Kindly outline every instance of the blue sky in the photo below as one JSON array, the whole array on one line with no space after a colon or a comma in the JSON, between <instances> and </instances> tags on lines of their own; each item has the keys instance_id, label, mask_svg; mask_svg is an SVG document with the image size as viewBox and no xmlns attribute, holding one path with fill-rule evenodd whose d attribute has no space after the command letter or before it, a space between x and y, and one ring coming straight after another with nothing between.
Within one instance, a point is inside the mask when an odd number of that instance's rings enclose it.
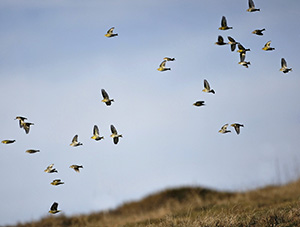
<instances>
[{"instance_id":1,"label":"blue sky","mask_svg":"<svg viewBox=\"0 0 300 227\"><path fill-rule=\"evenodd\" d=\"M56 200L66 216L113 208L127 201L136 200L156 191L184 185L201 186L223 190L246 190L270 184L284 183L298 177L300 172L299 137L298 129L300 125L299 89L300 79L297 64L299 57L299 1L254 1L261 12L247 13L247 0L216 1L203 2L195 1L68 1L33 1L3 0L0 4L1 27L0 46L0 91L2 99L0 139L17 139L15 144L0 146L2 186L0 190L1 202L0 225L35 220L45 216L52 203ZM229 46L216 46L217 35L231 36L251 50L245 58L252 63L248 69L238 64L240 56L235 52L231 52ZM223 124L236 122L245 124L239 136L233 133L222 135L217 132ZM27 136L14 119L19 115L25 116L35 124ZM156 70L165 56L175 57L176 61L166 63L172 71L160 72ZM112 123L123 136L116 147L109 136ZM115 101L109 108L102 103L100 91L103 87ZM95 123L99 126L100 132L106 138L102 141L96 142L90 139ZM294 71L286 74L279 71L282 56ZM228 31L218 31L223 14L233 29ZM209 81L216 95L202 93L204 78ZM76 133L84 146L75 148L68 146ZM120 36L109 39L103 36L112 25ZM42 171L53 162L59 174L47 174ZM269 39L276 51L266 52L260 50ZM85 167L79 174L68 168L72 164L81 164ZM250 33L257 28L267 28L263 37L256 36ZM54 188L50 183L55 178L61 178L66 184ZM196 100L204 100L207 105L198 109L192 105ZM30 155L24 152L29 148L40 149L40 153Z\"/></svg>"}]
</instances>

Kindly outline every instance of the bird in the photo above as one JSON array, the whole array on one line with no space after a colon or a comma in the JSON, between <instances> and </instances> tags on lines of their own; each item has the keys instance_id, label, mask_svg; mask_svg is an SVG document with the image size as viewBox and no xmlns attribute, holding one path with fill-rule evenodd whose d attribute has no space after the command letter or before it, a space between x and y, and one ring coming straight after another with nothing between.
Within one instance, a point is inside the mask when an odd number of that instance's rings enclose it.
<instances>
[{"instance_id":1,"label":"bird","mask_svg":"<svg viewBox=\"0 0 300 227\"><path fill-rule=\"evenodd\" d=\"M221 23L221 27L219 27L219 30L224 30L233 29L233 27L228 27L227 25L227 21L225 16L222 16Z\"/></svg>"},{"instance_id":2,"label":"bird","mask_svg":"<svg viewBox=\"0 0 300 227\"><path fill-rule=\"evenodd\" d=\"M250 62L246 62L245 60L246 54L244 53L240 53L240 62L237 63L239 64L246 67L247 69L249 64L250 65L252 64Z\"/></svg>"},{"instance_id":3,"label":"bird","mask_svg":"<svg viewBox=\"0 0 300 227\"><path fill-rule=\"evenodd\" d=\"M229 43L225 43L223 37L219 35L218 38L217 42L214 43L217 45L225 45Z\"/></svg>"},{"instance_id":4,"label":"bird","mask_svg":"<svg viewBox=\"0 0 300 227\"><path fill-rule=\"evenodd\" d=\"M54 202L51 207L49 211L50 212L48 213L55 214L61 211L62 210L58 210L58 203L56 202Z\"/></svg>"},{"instance_id":5,"label":"bird","mask_svg":"<svg viewBox=\"0 0 300 227\"><path fill-rule=\"evenodd\" d=\"M287 64L285 59L283 58L281 58L281 66L280 71L282 71L284 73L289 73L287 72L292 71L292 68L287 68Z\"/></svg>"},{"instance_id":6,"label":"bird","mask_svg":"<svg viewBox=\"0 0 300 227\"><path fill-rule=\"evenodd\" d=\"M175 61L175 58L165 57L164 60L169 61Z\"/></svg>"},{"instance_id":7,"label":"bird","mask_svg":"<svg viewBox=\"0 0 300 227\"><path fill-rule=\"evenodd\" d=\"M240 127L244 127L244 125L238 123L235 123L231 124L232 128L233 126L237 134L240 134Z\"/></svg>"},{"instance_id":8,"label":"bird","mask_svg":"<svg viewBox=\"0 0 300 227\"><path fill-rule=\"evenodd\" d=\"M40 152L40 150L30 149L28 150L24 151L28 153L30 154L33 154L39 152Z\"/></svg>"},{"instance_id":9,"label":"bird","mask_svg":"<svg viewBox=\"0 0 300 227\"><path fill-rule=\"evenodd\" d=\"M263 36L263 33L261 32L265 31L265 28L261 29L257 29L252 32L254 34L261 36Z\"/></svg>"},{"instance_id":10,"label":"bird","mask_svg":"<svg viewBox=\"0 0 300 227\"><path fill-rule=\"evenodd\" d=\"M54 167L53 169L54 164L50 164L44 171L44 172L49 173L56 173L54 172L58 173L58 172Z\"/></svg>"},{"instance_id":11,"label":"bird","mask_svg":"<svg viewBox=\"0 0 300 227\"><path fill-rule=\"evenodd\" d=\"M72 165L68 168L71 168L75 170L75 171L79 173L80 172L80 168L84 168L83 167L82 165Z\"/></svg>"},{"instance_id":12,"label":"bird","mask_svg":"<svg viewBox=\"0 0 300 227\"><path fill-rule=\"evenodd\" d=\"M159 66L159 68L157 68L157 70L162 72L163 71L171 70L171 68L166 68L166 62L168 61L164 60L163 60Z\"/></svg>"},{"instance_id":13,"label":"bird","mask_svg":"<svg viewBox=\"0 0 300 227\"><path fill-rule=\"evenodd\" d=\"M102 139L104 139L104 138L102 135L100 138L99 134L99 130L97 125L94 125L93 132L93 136L90 138L95 140L98 141Z\"/></svg>"},{"instance_id":14,"label":"bird","mask_svg":"<svg viewBox=\"0 0 300 227\"><path fill-rule=\"evenodd\" d=\"M112 125L109 127L111 127L111 131L112 133L110 137L114 138L113 139L114 144L117 144L119 140L119 137L122 137L121 133L120 136L117 132L116 128Z\"/></svg>"},{"instance_id":15,"label":"bird","mask_svg":"<svg viewBox=\"0 0 300 227\"><path fill-rule=\"evenodd\" d=\"M84 144L80 143L82 142L78 142L78 135L75 135L72 140L72 144L71 142L70 146L76 147Z\"/></svg>"},{"instance_id":16,"label":"bird","mask_svg":"<svg viewBox=\"0 0 300 227\"><path fill-rule=\"evenodd\" d=\"M195 101L197 102L193 103L193 105L198 107L206 105L203 103L206 101Z\"/></svg>"},{"instance_id":17,"label":"bird","mask_svg":"<svg viewBox=\"0 0 300 227\"><path fill-rule=\"evenodd\" d=\"M1 143L6 144L11 144L15 142L17 140L4 140L2 141L1 142Z\"/></svg>"},{"instance_id":18,"label":"bird","mask_svg":"<svg viewBox=\"0 0 300 227\"><path fill-rule=\"evenodd\" d=\"M101 89L101 92L103 97L104 98L100 101L103 102L108 106L110 106L112 103L113 101L114 103L114 99L110 99L108 93L104 90L106 89Z\"/></svg>"},{"instance_id":19,"label":"bird","mask_svg":"<svg viewBox=\"0 0 300 227\"><path fill-rule=\"evenodd\" d=\"M30 126L35 124L33 123L27 122L23 122L22 125L26 133L27 134L28 134L30 130Z\"/></svg>"},{"instance_id":20,"label":"bird","mask_svg":"<svg viewBox=\"0 0 300 227\"><path fill-rule=\"evenodd\" d=\"M224 124L226 125L223 125L219 131L219 133L223 133L224 134L232 131L228 130L227 131L228 124Z\"/></svg>"},{"instance_id":21,"label":"bird","mask_svg":"<svg viewBox=\"0 0 300 227\"><path fill-rule=\"evenodd\" d=\"M238 48L237 52L242 53L247 53L245 52L250 51L249 47L248 49L244 48L244 46L242 44L238 43Z\"/></svg>"},{"instance_id":22,"label":"bird","mask_svg":"<svg viewBox=\"0 0 300 227\"><path fill-rule=\"evenodd\" d=\"M105 35L105 36L109 38L112 37L118 36L118 34L117 33L113 33L113 32L115 28L116 27L113 27L109 29Z\"/></svg>"},{"instance_id":23,"label":"bird","mask_svg":"<svg viewBox=\"0 0 300 227\"><path fill-rule=\"evenodd\" d=\"M21 129L23 126L24 121L28 119L26 117L18 116L14 119L17 120L19 120L19 125Z\"/></svg>"},{"instance_id":24,"label":"bird","mask_svg":"<svg viewBox=\"0 0 300 227\"><path fill-rule=\"evenodd\" d=\"M65 183L60 180L62 179L55 179L49 184L56 186L61 185L59 184L63 184Z\"/></svg>"},{"instance_id":25,"label":"bird","mask_svg":"<svg viewBox=\"0 0 300 227\"><path fill-rule=\"evenodd\" d=\"M269 51L275 50L275 48L271 47L270 48L271 41L268 41L262 49L262 50Z\"/></svg>"},{"instance_id":26,"label":"bird","mask_svg":"<svg viewBox=\"0 0 300 227\"><path fill-rule=\"evenodd\" d=\"M204 92L216 94L214 93L216 92L212 89L211 89L209 84L207 80L205 78L204 80L204 89L202 91Z\"/></svg>"},{"instance_id":27,"label":"bird","mask_svg":"<svg viewBox=\"0 0 300 227\"><path fill-rule=\"evenodd\" d=\"M256 9L254 4L253 0L249 0L248 2L249 8L248 7L247 11L250 12L260 11L260 9Z\"/></svg>"},{"instance_id":28,"label":"bird","mask_svg":"<svg viewBox=\"0 0 300 227\"><path fill-rule=\"evenodd\" d=\"M232 51L234 51L236 47L236 45L239 43L235 41L232 37L229 36L227 37L229 41L228 44L230 44L231 50Z\"/></svg>"}]
</instances>

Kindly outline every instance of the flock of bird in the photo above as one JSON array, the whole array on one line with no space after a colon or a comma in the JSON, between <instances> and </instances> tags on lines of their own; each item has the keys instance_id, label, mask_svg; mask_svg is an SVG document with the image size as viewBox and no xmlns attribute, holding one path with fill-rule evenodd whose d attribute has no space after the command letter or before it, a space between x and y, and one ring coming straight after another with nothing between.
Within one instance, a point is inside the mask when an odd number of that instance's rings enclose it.
<instances>
[{"instance_id":1,"label":"flock of bird","mask_svg":"<svg viewBox=\"0 0 300 227\"><path fill-rule=\"evenodd\" d=\"M216 44L221 46L229 44L231 49L231 51L235 51L237 45L238 49L237 52L240 53L240 60L239 64L247 68L250 66L250 62L245 61L246 56L246 52L251 50L249 48L245 48L240 42L235 41L235 39L229 36L228 37L229 43L224 42L224 38L219 34ZM27 118L22 116L18 116L14 119L19 121L19 127L24 129L26 134L29 134L30 128L35 123L26 122ZM165 57L157 69L158 71L162 72L167 71L172 69L166 67L166 63L175 61L175 58ZM122 138L122 135L118 133L114 125L111 125L110 128L112 134L111 135L114 144L118 144L120 138ZM103 98L101 101L105 103L107 106L111 106L115 99L111 99L108 94L104 89L101 89L101 93ZM94 124L93 131L93 136L90 138L97 141L103 140L105 137L100 135L98 126ZM204 87L202 91L206 93L210 93L215 94L215 91L210 86L209 82L204 78ZM225 16L223 16L221 20L221 27L219 27L219 30L226 30L233 29L233 27L229 27ZM282 57L280 71L287 73L293 69L288 67L287 66L286 60ZM249 8L246 10L249 12L256 12L261 10L256 8L255 7L253 0L248 0ZM81 146L84 144L78 141L78 135L75 135L72 140L70 146L75 147ZM118 36L118 34L114 32L115 27L111 27L104 36L110 38ZM58 210L58 203L54 202L50 208L49 213L54 214L58 213L62 210ZM242 124L238 123L234 123L229 126L234 128L237 134L240 134L240 128L245 126ZM50 164L43 172L50 173L58 173L58 171L54 168L54 164ZM229 124L224 124L218 132L224 134L231 132L228 128ZM276 49L270 46L271 42L272 41L268 41L261 50L268 51L272 51ZM84 167L81 165L76 165L74 164L69 167L73 169L78 173ZM49 184L56 186L64 184L60 179L55 179ZM252 33L259 36L263 36L264 29L255 29ZM197 107L204 106L206 101L196 101L193 105ZM11 144L16 142L16 140L3 140L2 143L5 144ZM32 154L39 152L41 150L30 149L25 152Z\"/></svg>"}]
</instances>

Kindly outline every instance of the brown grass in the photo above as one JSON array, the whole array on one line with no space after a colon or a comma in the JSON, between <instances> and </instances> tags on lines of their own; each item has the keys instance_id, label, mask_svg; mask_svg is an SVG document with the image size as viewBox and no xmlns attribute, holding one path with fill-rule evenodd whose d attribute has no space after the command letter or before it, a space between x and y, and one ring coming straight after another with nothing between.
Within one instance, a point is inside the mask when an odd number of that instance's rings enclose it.
<instances>
[{"instance_id":1,"label":"brown grass","mask_svg":"<svg viewBox=\"0 0 300 227\"><path fill-rule=\"evenodd\" d=\"M112 211L95 213L88 215L81 215L72 217L60 216L53 216L44 218L37 222L22 224L18 224L19 227L31 227L76 226L80 227L84 226L89 227L102 226L125 226L129 227L138 226L160 227L171 226L300 226L300 180L284 186L274 186L242 193L235 193L219 192L212 190L200 188L187 187L176 189L171 189L149 196L138 202L127 203Z\"/></svg>"}]
</instances>

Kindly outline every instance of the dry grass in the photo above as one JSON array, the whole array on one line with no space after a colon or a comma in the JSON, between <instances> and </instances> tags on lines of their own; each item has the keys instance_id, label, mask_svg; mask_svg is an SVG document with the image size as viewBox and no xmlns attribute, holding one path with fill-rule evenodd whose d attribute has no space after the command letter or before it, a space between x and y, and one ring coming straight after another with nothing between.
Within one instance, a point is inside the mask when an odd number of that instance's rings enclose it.
<instances>
[{"instance_id":1,"label":"dry grass","mask_svg":"<svg viewBox=\"0 0 300 227\"><path fill-rule=\"evenodd\" d=\"M19 227L29 227L76 226L80 227L84 226L88 227L103 226L124 226L128 227L139 226L160 227L169 226L300 226L300 180L284 186L275 187L267 187L262 189L241 193L231 193L221 192L200 188L183 188L167 190L147 197L139 202L133 202L125 204L114 210L110 211L72 217L61 216L51 217L47 217L37 222L22 224L18 224Z\"/></svg>"}]
</instances>

